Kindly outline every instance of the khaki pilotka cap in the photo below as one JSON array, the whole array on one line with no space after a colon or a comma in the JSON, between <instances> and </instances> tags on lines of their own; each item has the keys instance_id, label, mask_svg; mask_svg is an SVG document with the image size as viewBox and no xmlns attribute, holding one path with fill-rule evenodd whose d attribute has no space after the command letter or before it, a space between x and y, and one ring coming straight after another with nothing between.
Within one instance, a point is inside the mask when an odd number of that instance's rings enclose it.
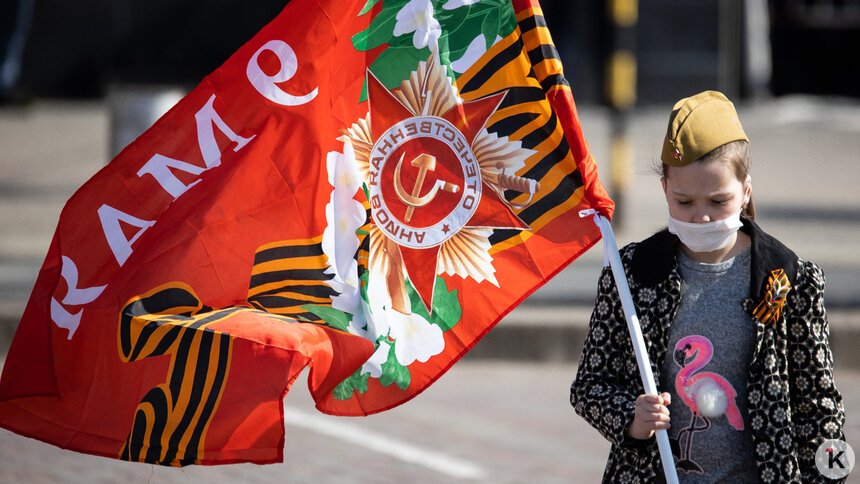
<instances>
[{"instance_id":1,"label":"khaki pilotka cap","mask_svg":"<svg viewBox=\"0 0 860 484\"><path fill-rule=\"evenodd\" d=\"M714 91L706 91L676 102L670 116L668 130L664 142L661 158L662 162L670 166L685 166L704 156L716 148L733 141L742 140L749 141L740 123L733 104L722 93Z\"/></svg>"}]
</instances>

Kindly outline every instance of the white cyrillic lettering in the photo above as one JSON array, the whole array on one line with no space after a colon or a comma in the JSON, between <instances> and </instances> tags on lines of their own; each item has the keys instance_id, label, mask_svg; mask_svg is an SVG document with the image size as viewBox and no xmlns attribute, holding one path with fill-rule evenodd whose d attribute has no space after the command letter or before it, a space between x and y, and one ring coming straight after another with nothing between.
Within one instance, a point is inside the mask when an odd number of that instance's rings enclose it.
<instances>
[{"instance_id":1,"label":"white cyrillic lettering","mask_svg":"<svg viewBox=\"0 0 860 484\"><path fill-rule=\"evenodd\" d=\"M69 331L67 339L71 340L80 323L82 310L73 314L66 310L56 299L52 298L50 311L52 320L58 327L66 329Z\"/></svg>"},{"instance_id":2,"label":"white cyrillic lettering","mask_svg":"<svg viewBox=\"0 0 860 484\"><path fill-rule=\"evenodd\" d=\"M98 209L98 213L105 237L119 265L122 266L131 254L132 250L131 246L143 233L147 229L156 223L153 221L148 221L140 219L125 213L108 205L104 204ZM139 229L130 240L126 238L119 221L138 227Z\"/></svg>"},{"instance_id":3,"label":"white cyrillic lettering","mask_svg":"<svg viewBox=\"0 0 860 484\"><path fill-rule=\"evenodd\" d=\"M62 302L67 305L80 305L87 304L95 300L103 291L108 285L80 288L77 287L78 279L78 271L76 265L72 259L66 256L62 256L61 276L67 282L67 292Z\"/></svg>"},{"instance_id":4,"label":"white cyrillic lettering","mask_svg":"<svg viewBox=\"0 0 860 484\"><path fill-rule=\"evenodd\" d=\"M152 175L162 188L170 194L175 199L182 195L187 189L199 182L198 180L188 185L186 185L175 176L171 170L171 168L197 175L201 174L207 169L188 163L158 154L156 154L136 173L140 177L146 174Z\"/></svg>"},{"instance_id":5,"label":"white cyrillic lettering","mask_svg":"<svg viewBox=\"0 0 860 484\"><path fill-rule=\"evenodd\" d=\"M286 106L295 106L307 103L314 99L318 93L318 88L314 88L310 93L302 96L291 95L280 88L277 84L291 79L295 74L298 68L297 57L293 49L286 43L278 39L267 42L249 60L246 70L247 77L254 88L262 95L270 101ZM258 57L265 49L273 52L277 57L281 65L277 74L270 76L263 72L259 64Z\"/></svg>"},{"instance_id":6,"label":"white cyrillic lettering","mask_svg":"<svg viewBox=\"0 0 860 484\"><path fill-rule=\"evenodd\" d=\"M237 152L255 137L255 135L245 138L238 135L226 124L214 108L214 101L216 96L213 94L206 103L195 115L199 147L205 163L207 170L220 165L221 155L221 151L215 138L214 127L215 126L232 141L237 144L233 152Z\"/></svg>"},{"instance_id":7,"label":"white cyrillic lettering","mask_svg":"<svg viewBox=\"0 0 860 484\"><path fill-rule=\"evenodd\" d=\"M63 299L63 304L62 304L52 297L50 311L52 320L58 327L67 329L69 332L67 339L71 340L80 323L82 310L74 314L68 311L63 305L81 305L87 304L95 300L104 290L107 286L106 285L94 287L82 288L77 288L78 280L78 270L73 260L66 256L62 256L61 277L66 281L67 289L66 295Z\"/></svg>"}]
</instances>

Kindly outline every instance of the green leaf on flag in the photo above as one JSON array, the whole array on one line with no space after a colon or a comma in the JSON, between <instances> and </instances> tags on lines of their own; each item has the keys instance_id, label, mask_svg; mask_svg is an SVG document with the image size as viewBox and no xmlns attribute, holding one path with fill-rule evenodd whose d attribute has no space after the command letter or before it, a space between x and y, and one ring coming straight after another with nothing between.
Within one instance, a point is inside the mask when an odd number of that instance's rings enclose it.
<instances>
[{"instance_id":1,"label":"green leaf on flag","mask_svg":"<svg viewBox=\"0 0 860 484\"><path fill-rule=\"evenodd\" d=\"M406 390L411 382L411 375L408 368L400 363L397 359L395 354L394 345L398 343L395 341L389 351L388 358L386 362L382 365L382 374L379 379L380 384L387 387L394 383L402 390Z\"/></svg>"},{"instance_id":2,"label":"green leaf on flag","mask_svg":"<svg viewBox=\"0 0 860 484\"><path fill-rule=\"evenodd\" d=\"M366 393L368 386L369 372L362 373L362 369L360 368L349 377L344 380L334 388L333 393L334 398L338 400L347 400L351 398L356 391L361 394Z\"/></svg>"},{"instance_id":3,"label":"green leaf on flag","mask_svg":"<svg viewBox=\"0 0 860 484\"><path fill-rule=\"evenodd\" d=\"M383 85L389 89L398 88L403 80L408 78L411 73L417 66L419 62L428 60L430 54L430 50L426 48L419 50L414 49L410 43L409 47L389 47L384 51L375 59L370 68L371 72L381 81Z\"/></svg>"},{"instance_id":4,"label":"green leaf on flag","mask_svg":"<svg viewBox=\"0 0 860 484\"><path fill-rule=\"evenodd\" d=\"M396 18L397 10L393 9L384 8L371 22L367 29L356 34L351 38L354 47L360 51L368 51L386 43L394 37L393 30L396 23Z\"/></svg>"},{"instance_id":5,"label":"green leaf on flag","mask_svg":"<svg viewBox=\"0 0 860 484\"><path fill-rule=\"evenodd\" d=\"M439 40L440 54L440 61L446 66L448 75L455 79L460 75L454 71L450 67L451 62L457 61L462 57L470 43L478 33L476 33L467 28L461 28L457 30L442 35Z\"/></svg>"},{"instance_id":6,"label":"green leaf on flag","mask_svg":"<svg viewBox=\"0 0 860 484\"><path fill-rule=\"evenodd\" d=\"M481 30L485 40L485 48L488 49L492 46L499 31L500 22L499 19L499 11L493 11L484 17Z\"/></svg>"},{"instance_id":7,"label":"green leaf on flag","mask_svg":"<svg viewBox=\"0 0 860 484\"><path fill-rule=\"evenodd\" d=\"M355 34L351 37L351 41L356 50L363 51L369 50L367 47L368 30L364 30Z\"/></svg>"},{"instance_id":8,"label":"green leaf on flag","mask_svg":"<svg viewBox=\"0 0 860 484\"><path fill-rule=\"evenodd\" d=\"M301 308L312 313L322 319L330 327L343 331L347 331L350 322L353 317L349 314L330 306L312 305L305 305Z\"/></svg>"},{"instance_id":9,"label":"green leaf on flag","mask_svg":"<svg viewBox=\"0 0 860 484\"><path fill-rule=\"evenodd\" d=\"M369 271L365 270L359 269L360 274L358 279L361 281L360 288L360 293L361 297L365 302L369 301L367 290L369 278ZM362 266L358 266L361 268Z\"/></svg>"},{"instance_id":10,"label":"green leaf on flag","mask_svg":"<svg viewBox=\"0 0 860 484\"><path fill-rule=\"evenodd\" d=\"M410 74L417 66L419 61L426 61L430 55L430 51L426 48L419 50L413 48L410 41L409 47L390 47L381 52L371 65L370 70L385 87L389 89L393 89L398 88L403 80L408 78ZM366 81L359 102L362 102L367 99L367 86Z\"/></svg>"},{"instance_id":11,"label":"green leaf on flag","mask_svg":"<svg viewBox=\"0 0 860 484\"><path fill-rule=\"evenodd\" d=\"M360 16L365 14L369 12L380 0L368 0L358 15Z\"/></svg>"},{"instance_id":12,"label":"green leaf on flag","mask_svg":"<svg viewBox=\"0 0 860 484\"><path fill-rule=\"evenodd\" d=\"M498 35L503 38L512 33L518 25L517 22L516 16L512 8L499 8L499 22ZM510 3L504 2L506 3L505 7L509 7Z\"/></svg>"},{"instance_id":13,"label":"green leaf on flag","mask_svg":"<svg viewBox=\"0 0 860 484\"><path fill-rule=\"evenodd\" d=\"M419 295L411 284L407 284L407 292L410 299L411 307L413 313L419 314L431 323L439 326L443 331L447 331L453 328L460 320L462 316L462 308L459 303L457 290L449 292L445 281L442 277L437 276L435 283L432 310L432 316L428 313Z\"/></svg>"},{"instance_id":14,"label":"green leaf on flag","mask_svg":"<svg viewBox=\"0 0 860 484\"><path fill-rule=\"evenodd\" d=\"M485 48L489 49L498 37L504 37L512 33L517 24L515 15L509 0L487 0L449 10L442 8L449 0L432 0L434 18L439 22L442 32L438 40L439 60L447 67L448 75L456 79L459 74L450 68L450 63L462 57L470 43L480 36L484 38ZM396 89L414 70L418 61L426 61L430 55L430 48L414 49L412 31L398 36L393 35L397 21L397 15L410 0L385 0L366 29L353 35L351 39L355 48L360 51L368 51L382 46L386 46L369 68L387 89ZM364 15L378 5L380 0L367 0L359 15ZM363 103L367 98L366 80L359 101Z\"/></svg>"}]
</instances>

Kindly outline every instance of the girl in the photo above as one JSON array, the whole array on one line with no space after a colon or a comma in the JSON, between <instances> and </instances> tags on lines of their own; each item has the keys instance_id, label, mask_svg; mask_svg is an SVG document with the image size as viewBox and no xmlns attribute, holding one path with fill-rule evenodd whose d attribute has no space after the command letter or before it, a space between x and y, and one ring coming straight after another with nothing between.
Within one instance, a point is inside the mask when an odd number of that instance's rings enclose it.
<instances>
[{"instance_id":1,"label":"girl","mask_svg":"<svg viewBox=\"0 0 860 484\"><path fill-rule=\"evenodd\" d=\"M655 377L661 395L644 395L623 312L610 268L605 268L600 278L597 298L576 377L571 389L571 403L580 415L613 443L603 480L609 482L651 482L664 479L653 431L667 429L681 482L823 482L814 462L817 447L827 439L843 439L844 412L841 397L834 385L828 327L823 303L824 275L818 266L802 259L756 225L751 197L749 143L732 104L722 93L710 91L680 100L672 110L662 153L662 184L669 210L669 228L620 250Z\"/></svg>"}]
</instances>

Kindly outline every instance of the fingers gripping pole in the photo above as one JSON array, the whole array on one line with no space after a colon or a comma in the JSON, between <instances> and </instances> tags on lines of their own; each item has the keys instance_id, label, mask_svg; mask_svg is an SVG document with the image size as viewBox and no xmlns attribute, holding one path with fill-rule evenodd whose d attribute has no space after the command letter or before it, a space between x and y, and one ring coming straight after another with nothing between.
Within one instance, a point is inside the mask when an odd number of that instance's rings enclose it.
<instances>
[{"instance_id":1,"label":"fingers gripping pole","mask_svg":"<svg viewBox=\"0 0 860 484\"><path fill-rule=\"evenodd\" d=\"M625 315L645 393L659 395L655 382L638 318L633 301L612 228L608 220L604 217L592 211L584 211L580 216L594 214L594 220L601 232L604 242L604 254L611 267L616 285ZM666 479L669 484L677 484L678 480L667 432L663 430L656 430L656 438Z\"/></svg>"}]
</instances>

